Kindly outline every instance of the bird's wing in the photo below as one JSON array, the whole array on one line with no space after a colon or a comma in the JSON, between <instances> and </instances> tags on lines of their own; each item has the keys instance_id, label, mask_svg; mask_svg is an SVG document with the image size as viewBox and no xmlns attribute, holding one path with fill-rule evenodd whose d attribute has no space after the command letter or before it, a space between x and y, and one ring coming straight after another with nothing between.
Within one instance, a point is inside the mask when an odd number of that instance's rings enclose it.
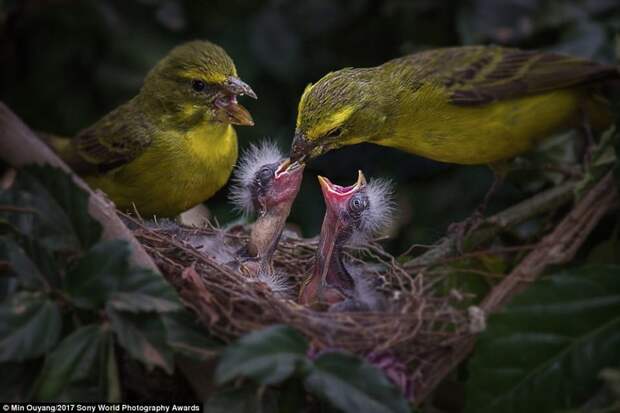
<instances>
[{"instance_id":1,"label":"bird's wing","mask_svg":"<svg viewBox=\"0 0 620 413\"><path fill-rule=\"evenodd\" d=\"M619 70L615 66L601 64L571 56L561 54L496 47L474 47L443 49L438 55L433 57L431 65L438 69L431 76L441 81L449 94L451 103L458 105L480 105L500 100L580 85L620 76Z\"/></svg>"},{"instance_id":2,"label":"bird's wing","mask_svg":"<svg viewBox=\"0 0 620 413\"><path fill-rule=\"evenodd\" d=\"M93 166L87 170L79 170L78 173L91 172L96 171L100 173L109 171L130 162L137 157L151 144L153 132L149 123L141 112L132 109L131 104L126 104L111 112L95 124L79 133L73 140L73 144L79 154L86 162Z\"/></svg>"}]
</instances>

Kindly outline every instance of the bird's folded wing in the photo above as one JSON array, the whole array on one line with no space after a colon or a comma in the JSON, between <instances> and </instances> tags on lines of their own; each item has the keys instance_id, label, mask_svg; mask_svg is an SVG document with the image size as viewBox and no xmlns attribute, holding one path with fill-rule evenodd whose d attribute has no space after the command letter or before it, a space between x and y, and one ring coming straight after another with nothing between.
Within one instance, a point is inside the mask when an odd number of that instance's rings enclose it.
<instances>
[{"instance_id":1,"label":"bird's folded wing","mask_svg":"<svg viewBox=\"0 0 620 413\"><path fill-rule=\"evenodd\" d=\"M470 47L472 48L446 49L446 55L436 60L445 68L439 76L449 93L451 103L459 105L478 105L500 100L544 92L552 90L576 86L619 76L618 70L615 66L601 64L566 55L534 51L489 47Z\"/></svg>"},{"instance_id":2,"label":"bird's folded wing","mask_svg":"<svg viewBox=\"0 0 620 413\"><path fill-rule=\"evenodd\" d=\"M95 172L103 173L121 166L130 162L141 154L150 144L152 140L152 132L142 114L134 111L128 111L126 107L121 106L90 127L80 132L75 138L73 143L81 158L85 160L87 165L93 166L87 170L79 170L78 173Z\"/></svg>"}]
</instances>

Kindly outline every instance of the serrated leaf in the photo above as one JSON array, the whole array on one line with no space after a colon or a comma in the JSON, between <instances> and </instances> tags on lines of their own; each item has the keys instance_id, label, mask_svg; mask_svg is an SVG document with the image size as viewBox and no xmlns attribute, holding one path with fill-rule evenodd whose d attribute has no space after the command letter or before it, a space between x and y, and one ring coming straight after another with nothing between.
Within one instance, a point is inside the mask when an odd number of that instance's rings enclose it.
<instances>
[{"instance_id":1,"label":"serrated leaf","mask_svg":"<svg viewBox=\"0 0 620 413\"><path fill-rule=\"evenodd\" d=\"M101 225L88 214L89 193L76 186L71 177L60 169L47 166L38 166L34 165L27 168L26 172L37 178L48 191L50 197L54 199L66 214L73 230L84 249L93 245L101 238L102 230Z\"/></svg>"},{"instance_id":2,"label":"serrated leaf","mask_svg":"<svg viewBox=\"0 0 620 413\"><path fill-rule=\"evenodd\" d=\"M35 398L39 400L59 400L70 401L75 400L86 401L90 400L95 401L105 400L108 393L105 371L107 371L110 354L108 350L112 340L109 325L88 325L77 329L63 340L58 346L47 358L44 366L38 378L34 391Z\"/></svg>"},{"instance_id":3,"label":"serrated leaf","mask_svg":"<svg viewBox=\"0 0 620 413\"><path fill-rule=\"evenodd\" d=\"M205 327L200 325L190 313L186 311L179 311L177 312L164 314L162 317L167 333L167 342L176 352L195 359L202 360L211 360L223 345L209 336Z\"/></svg>"},{"instance_id":4,"label":"serrated leaf","mask_svg":"<svg viewBox=\"0 0 620 413\"><path fill-rule=\"evenodd\" d=\"M279 411L276 402L269 392L261 392L257 386L247 383L243 387L237 388L227 388L219 391L212 395L204 405L204 411L211 413L275 413Z\"/></svg>"},{"instance_id":5,"label":"serrated leaf","mask_svg":"<svg viewBox=\"0 0 620 413\"><path fill-rule=\"evenodd\" d=\"M41 289L45 287L45 279L36 266L25 253L21 247L13 239L4 236L0 236L0 260L6 261L8 263L10 272L17 277L21 277L20 282L25 286L35 289L39 288Z\"/></svg>"},{"instance_id":6,"label":"serrated leaf","mask_svg":"<svg viewBox=\"0 0 620 413\"><path fill-rule=\"evenodd\" d=\"M0 362L13 361L21 361L37 357L49 351L56 343L60 336L62 324L60 311L56 303L37 293L20 292L15 294L0 304Z\"/></svg>"},{"instance_id":7,"label":"serrated leaf","mask_svg":"<svg viewBox=\"0 0 620 413\"><path fill-rule=\"evenodd\" d=\"M402 394L385 376L381 371L364 360L350 354L332 352L321 355L316 359L305 380L305 385L307 390L320 398L328 401L337 408L350 413L410 413L409 405Z\"/></svg>"},{"instance_id":8,"label":"serrated leaf","mask_svg":"<svg viewBox=\"0 0 620 413\"><path fill-rule=\"evenodd\" d=\"M118 311L108 305L106 312L111 322L112 328L116 334L119 344L134 358L144 363L150 371L155 367L159 367L165 370L168 374L172 374L174 368L173 359L173 353L171 348L166 341L166 333L165 326L159 314L155 313L146 313L136 314Z\"/></svg>"},{"instance_id":9,"label":"serrated leaf","mask_svg":"<svg viewBox=\"0 0 620 413\"><path fill-rule=\"evenodd\" d=\"M487 330L480 336L473 359L470 364L470 378L467 384L467 412L494 412L553 411L575 407L587 399L598 388L597 375L602 368L620 364L620 266L594 266L569 270L538 282L518 297L503 311L489 318Z\"/></svg>"},{"instance_id":10,"label":"serrated leaf","mask_svg":"<svg viewBox=\"0 0 620 413\"><path fill-rule=\"evenodd\" d=\"M75 266L68 272L65 278L65 290L68 294L73 304L81 308L94 309L102 307L110 295L119 290L120 279L128 276L129 270L129 251L127 242L117 240L100 241L78 260Z\"/></svg>"},{"instance_id":11,"label":"serrated leaf","mask_svg":"<svg viewBox=\"0 0 620 413\"><path fill-rule=\"evenodd\" d=\"M1 197L2 202L19 207L25 210L33 210L33 213L3 213L2 215L26 236L39 239L45 246L53 250L72 250L77 251L84 250L92 245L100 238L102 230L100 224L88 214L88 194L74 184L72 178L60 169L49 166L32 165L20 170L10 190L4 192Z\"/></svg>"},{"instance_id":12,"label":"serrated leaf","mask_svg":"<svg viewBox=\"0 0 620 413\"><path fill-rule=\"evenodd\" d=\"M129 274L119 280L119 292L114 294L110 299L110 304L115 308L119 310L136 312L145 311L165 312L176 311L183 307L175 290L167 282L162 275L145 269L132 268Z\"/></svg>"},{"instance_id":13,"label":"serrated leaf","mask_svg":"<svg viewBox=\"0 0 620 413\"><path fill-rule=\"evenodd\" d=\"M125 241L115 240L99 242L84 255L68 273L65 278L65 289L74 304L79 307L89 309L101 308L105 303L118 310L136 312L151 311L162 312L175 311L182 307L174 289L165 281L161 275L147 270L136 268L131 268L129 264L129 247Z\"/></svg>"},{"instance_id":14,"label":"serrated leaf","mask_svg":"<svg viewBox=\"0 0 620 413\"><path fill-rule=\"evenodd\" d=\"M297 367L307 362L306 355L308 344L304 337L289 327L281 325L276 325L265 329L247 334L237 342L226 347L222 354L215 373L216 382L223 384L237 377L250 377L264 385L275 384L279 383L291 376L295 371Z\"/></svg>"}]
</instances>

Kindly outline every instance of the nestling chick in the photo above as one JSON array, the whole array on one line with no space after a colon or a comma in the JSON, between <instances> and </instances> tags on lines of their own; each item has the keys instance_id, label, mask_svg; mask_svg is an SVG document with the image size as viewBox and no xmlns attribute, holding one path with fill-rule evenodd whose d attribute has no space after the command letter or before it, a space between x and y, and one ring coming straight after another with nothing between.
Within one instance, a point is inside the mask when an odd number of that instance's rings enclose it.
<instances>
[{"instance_id":1,"label":"nestling chick","mask_svg":"<svg viewBox=\"0 0 620 413\"><path fill-rule=\"evenodd\" d=\"M272 264L272 257L283 230L292 205L300 188L304 166L297 162L291 163L289 159L285 159L274 144L268 142L258 146L251 146L242 158L236 170L233 178L235 183L231 191L230 199L236 206L247 214L255 212L258 216L252 227L250 238L245 251L247 258L242 264L246 273L256 275L258 279L269 286L273 292L285 293L291 289L285 274L280 274L275 271Z\"/></svg>"},{"instance_id":2,"label":"nestling chick","mask_svg":"<svg viewBox=\"0 0 620 413\"><path fill-rule=\"evenodd\" d=\"M342 311L361 310L368 311L381 309L384 305L383 297L374 288L372 280L368 279L362 269L350 269L343 260L343 248L348 244L374 235L388 223L392 209L391 197L392 187L387 181L375 180L368 183L360 170L357 182L353 185L346 187L333 184L326 178L318 177L326 206L326 211L321 231L315 262L311 276L305 282L299 297L300 303L307 305L329 305L331 310Z\"/></svg>"}]
</instances>

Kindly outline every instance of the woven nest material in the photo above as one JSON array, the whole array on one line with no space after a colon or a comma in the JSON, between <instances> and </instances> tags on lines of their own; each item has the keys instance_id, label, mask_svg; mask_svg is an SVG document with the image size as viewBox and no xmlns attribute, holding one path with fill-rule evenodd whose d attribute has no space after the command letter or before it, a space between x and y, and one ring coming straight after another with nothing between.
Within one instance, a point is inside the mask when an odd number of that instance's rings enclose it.
<instances>
[{"instance_id":1,"label":"woven nest material","mask_svg":"<svg viewBox=\"0 0 620 413\"><path fill-rule=\"evenodd\" d=\"M277 297L263 284L216 260L209 251L198 251L182 241L178 228L174 231L137 225L134 234L153 258L169 281L176 287L187 306L193 309L212 334L228 343L246 333L274 324L286 324L301 332L311 340L314 350L335 349L349 351L363 356L388 352L410 367L411 372L440 349L450 345L467 333L467 316L453 307L453 298L436 295L431 283L421 274L408 273L375 241L346 252L349 264L363 266L365 272L384 279L381 289L391 303L389 310L378 312L341 312L317 311L298 304L295 299L282 299ZM302 283L311 271L318 239L303 239L285 230L281 238L273 260L275 269L289 275L297 294ZM209 226L203 229L183 228L182 232L213 237L220 242L240 249L248 241L249 233L248 227L238 226L225 230Z\"/></svg>"}]
</instances>

